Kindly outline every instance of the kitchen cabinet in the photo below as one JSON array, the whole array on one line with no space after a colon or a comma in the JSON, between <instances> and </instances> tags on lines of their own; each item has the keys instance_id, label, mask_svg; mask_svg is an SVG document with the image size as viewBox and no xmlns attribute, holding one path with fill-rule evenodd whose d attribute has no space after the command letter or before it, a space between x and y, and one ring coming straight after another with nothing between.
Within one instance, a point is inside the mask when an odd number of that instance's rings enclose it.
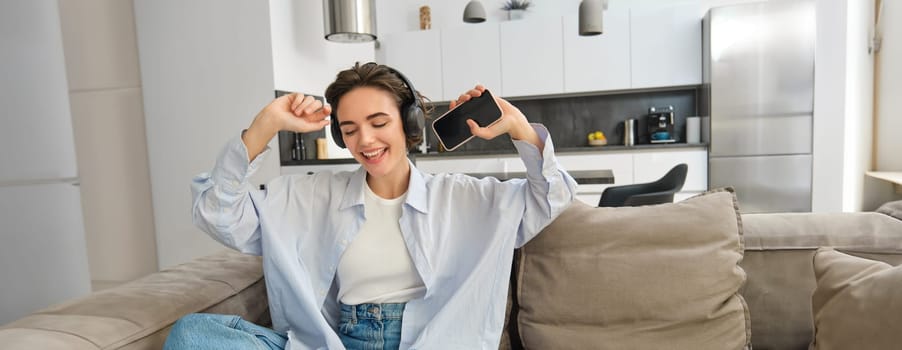
<instances>
[{"instance_id":1,"label":"kitchen cabinet","mask_svg":"<svg viewBox=\"0 0 902 350\"><path fill-rule=\"evenodd\" d=\"M577 154L562 154L558 155L558 159L563 168L569 171L578 170L586 170L609 169L614 173L614 183L602 185L596 184L587 184L578 186L576 195L577 199L595 207L598 203L601 195L605 188L612 186L632 184L634 176L633 169L634 160L632 152L626 151L620 152L591 153Z\"/></svg>"},{"instance_id":2,"label":"kitchen cabinet","mask_svg":"<svg viewBox=\"0 0 902 350\"><path fill-rule=\"evenodd\" d=\"M604 34L595 36L578 36L578 16L563 16L563 53L564 85L563 92L569 93L593 91L622 90L631 88L630 45L630 14L628 9L604 11Z\"/></svg>"},{"instance_id":3,"label":"kitchen cabinet","mask_svg":"<svg viewBox=\"0 0 902 350\"><path fill-rule=\"evenodd\" d=\"M311 174L322 171L340 172L341 171L354 171L360 167L360 163L352 162L351 163L335 164L302 165L282 166L281 169L281 175L302 174Z\"/></svg>"},{"instance_id":4,"label":"kitchen cabinet","mask_svg":"<svg viewBox=\"0 0 902 350\"><path fill-rule=\"evenodd\" d=\"M634 8L630 10L630 22L631 42L630 51L632 88L642 88L701 84L702 80L702 46L702 20L705 8L695 4L675 6L666 8Z\"/></svg>"},{"instance_id":5,"label":"kitchen cabinet","mask_svg":"<svg viewBox=\"0 0 902 350\"><path fill-rule=\"evenodd\" d=\"M500 27L500 49L502 90L501 95L505 97L539 95L560 93L564 88L564 69L562 43L563 39L561 17L538 17L529 19L501 22Z\"/></svg>"},{"instance_id":6,"label":"kitchen cabinet","mask_svg":"<svg viewBox=\"0 0 902 350\"><path fill-rule=\"evenodd\" d=\"M443 92L441 45L441 35L439 30L428 30L394 33L380 38L380 43L383 63L401 71L412 83L419 92L432 100L438 101L446 99Z\"/></svg>"},{"instance_id":7,"label":"kitchen cabinet","mask_svg":"<svg viewBox=\"0 0 902 350\"><path fill-rule=\"evenodd\" d=\"M679 201L707 190L707 149L703 147L681 147L672 149L663 148L576 152L560 152L556 154L559 164L568 171L594 170L611 170L614 176L614 184L578 184L576 198L592 206L597 205L603 190L608 187L656 181L677 164L684 163L688 165L687 178L681 192L676 194L674 200ZM417 168L428 173L463 173L524 172L526 168L519 156L513 154L501 155L462 156L450 154L446 156L429 156L419 157L416 161ZM326 170L334 171L355 170L360 166L356 163L349 164L293 166L282 167L282 174L301 174Z\"/></svg>"},{"instance_id":8,"label":"kitchen cabinet","mask_svg":"<svg viewBox=\"0 0 902 350\"><path fill-rule=\"evenodd\" d=\"M482 23L463 26L458 26L441 31L441 39L442 85L444 100L456 100L459 95L472 88L479 83L494 91L503 91L501 75L501 66L499 32L499 25L495 23Z\"/></svg>"}]
</instances>

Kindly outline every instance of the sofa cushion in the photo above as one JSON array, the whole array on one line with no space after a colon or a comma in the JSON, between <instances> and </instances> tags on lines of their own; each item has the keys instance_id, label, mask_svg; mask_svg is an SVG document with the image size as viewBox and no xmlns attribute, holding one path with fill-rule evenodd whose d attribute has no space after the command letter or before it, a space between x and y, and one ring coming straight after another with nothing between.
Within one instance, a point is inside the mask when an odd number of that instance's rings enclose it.
<instances>
[{"instance_id":1,"label":"sofa cushion","mask_svg":"<svg viewBox=\"0 0 902 350\"><path fill-rule=\"evenodd\" d=\"M814 269L817 285L812 297L812 307L814 314L815 338L814 349L896 349L902 342L902 335L896 328L902 321L902 266L893 266L884 262L857 257L826 248L818 249L814 257Z\"/></svg>"},{"instance_id":2,"label":"sofa cushion","mask_svg":"<svg viewBox=\"0 0 902 350\"><path fill-rule=\"evenodd\" d=\"M734 193L729 189L714 191L676 203L637 207L597 208L576 202L539 235L521 249L517 274L518 325L521 341L526 349L637 349L660 348L707 349L740 349L749 345L750 329L747 308L738 292L745 279L745 273L738 265L743 255L741 224Z\"/></svg>"},{"instance_id":3,"label":"sofa cushion","mask_svg":"<svg viewBox=\"0 0 902 350\"><path fill-rule=\"evenodd\" d=\"M873 212L852 213L787 213L743 214L742 220L745 251L743 260L740 265L747 274L747 282L740 291L750 310L752 329L752 343L755 349L808 349L813 336L811 298L816 285L813 269L813 257L818 247L829 246L848 253L893 264L902 263L902 222L891 217Z\"/></svg>"},{"instance_id":4,"label":"sofa cushion","mask_svg":"<svg viewBox=\"0 0 902 350\"><path fill-rule=\"evenodd\" d=\"M202 312L237 314L256 323L267 311L267 301L260 258L241 254L233 251L224 251L218 254L196 259L192 261L116 287L96 292L84 297L44 309L0 327L0 343L7 349L114 349L129 348L160 349L170 327L179 318L187 313Z\"/></svg>"},{"instance_id":5,"label":"sofa cushion","mask_svg":"<svg viewBox=\"0 0 902 350\"><path fill-rule=\"evenodd\" d=\"M896 201L888 202L880 206L876 211L876 212L884 214L900 220L902 220L902 200Z\"/></svg>"}]
</instances>

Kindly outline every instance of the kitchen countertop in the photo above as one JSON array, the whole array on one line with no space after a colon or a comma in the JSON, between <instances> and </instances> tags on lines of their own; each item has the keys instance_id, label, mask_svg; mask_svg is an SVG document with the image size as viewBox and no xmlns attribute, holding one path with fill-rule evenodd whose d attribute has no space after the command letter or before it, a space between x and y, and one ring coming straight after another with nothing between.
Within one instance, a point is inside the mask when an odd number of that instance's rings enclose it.
<instances>
[{"instance_id":1,"label":"kitchen countertop","mask_svg":"<svg viewBox=\"0 0 902 350\"><path fill-rule=\"evenodd\" d=\"M602 170L582 170L568 171L568 174L570 174L578 184L613 184L615 179L612 171L608 169ZM465 174L478 178L489 177L494 177L501 181L504 181L516 178L525 178L526 174L525 172L488 172L484 173L476 172L471 173L469 172Z\"/></svg>"},{"instance_id":2,"label":"kitchen countertop","mask_svg":"<svg viewBox=\"0 0 902 350\"><path fill-rule=\"evenodd\" d=\"M556 148L556 154L560 155L571 153L601 153L615 151L636 151L666 149L695 148L708 148L708 143L689 144L685 143L670 143L668 144L641 144L632 146L616 145L573 147L568 147ZM413 159L426 159L449 158L493 156L512 156L516 155L516 151L511 146L511 149L503 150L486 150L464 151L417 153L411 153ZM342 159L312 159L297 161L283 161L281 166L325 165L334 164L347 164L357 162L352 158L346 158Z\"/></svg>"}]
</instances>

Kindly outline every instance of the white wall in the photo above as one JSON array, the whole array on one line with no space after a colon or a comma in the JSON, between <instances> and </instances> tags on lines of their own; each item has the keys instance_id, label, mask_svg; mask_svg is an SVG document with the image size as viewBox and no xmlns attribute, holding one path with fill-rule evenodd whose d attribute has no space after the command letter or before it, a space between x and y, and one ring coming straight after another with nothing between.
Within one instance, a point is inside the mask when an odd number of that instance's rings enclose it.
<instances>
[{"instance_id":1,"label":"white wall","mask_svg":"<svg viewBox=\"0 0 902 350\"><path fill-rule=\"evenodd\" d=\"M116 0L59 1L73 124L84 214L85 230L92 284L95 290L123 283L156 271L157 260L140 77L132 1Z\"/></svg>"},{"instance_id":2,"label":"white wall","mask_svg":"<svg viewBox=\"0 0 902 350\"><path fill-rule=\"evenodd\" d=\"M902 171L902 158L899 154L902 149L902 137L897 136L902 127L902 115L899 111L898 100L902 93L902 3L894 0L883 0L883 9L881 22L882 46L876 55L875 76L874 160L872 166L872 170L883 171ZM895 193L892 185L885 181L866 177L864 205L866 208L879 206L883 203L894 200L902 200L902 194Z\"/></svg>"},{"instance_id":3,"label":"white wall","mask_svg":"<svg viewBox=\"0 0 902 350\"><path fill-rule=\"evenodd\" d=\"M878 54L878 63L876 69L880 74L877 80L876 129L876 156L875 169L882 171L902 171L902 137L898 136L902 128L902 112L899 107L899 99L902 94L902 2L894 0L882 0L884 5L881 22L883 39L881 48Z\"/></svg>"},{"instance_id":4,"label":"white wall","mask_svg":"<svg viewBox=\"0 0 902 350\"><path fill-rule=\"evenodd\" d=\"M430 6L432 29L454 26L468 25L462 21L464 9L470 0L399 0L397 1L377 1L377 31L380 35L388 33L419 30L419 6ZM615 9L646 7L664 7L685 4L701 4L704 9L712 7L742 3L757 2L762 0L608 0L608 9ZM578 15L578 8L581 0L532 0L526 16L556 17L574 15ZM487 14L487 22L507 21L507 13L500 9L503 2L499 0L480 0Z\"/></svg>"},{"instance_id":5,"label":"white wall","mask_svg":"<svg viewBox=\"0 0 902 350\"><path fill-rule=\"evenodd\" d=\"M872 159L873 130L874 56L868 51L870 35L874 21L874 0L848 1L847 13L846 50L847 69L846 73L847 77L845 89L847 102L845 108L843 157L846 161L846 165L843 169L842 206L841 210L845 212L872 210L876 208L864 208L865 189L864 184L866 171L870 170Z\"/></svg>"},{"instance_id":6,"label":"white wall","mask_svg":"<svg viewBox=\"0 0 902 350\"><path fill-rule=\"evenodd\" d=\"M277 90L294 91L323 96L327 87L335 78L338 72L351 67L356 62L366 63L375 60L374 42L362 43L335 43L324 39L323 2L318 0L270 0L270 10L274 85ZM349 152L336 146L331 140L331 135L327 126L326 134L329 158L353 158Z\"/></svg>"},{"instance_id":7,"label":"white wall","mask_svg":"<svg viewBox=\"0 0 902 350\"><path fill-rule=\"evenodd\" d=\"M847 162L844 156L844 149L846 138L843 129L845 125L844 116L846 109L845 89L847 76L846 72L847 22L846 14L847 0L817 0L817 36L815 60L815 86L813 132L812 212L837 212L842 211L844 179L844 168Z\"/></svg>"},{"instance_id":8,"label":"white wall","mask_svg":"<svg viewBox=\"0 0 902 350\"><path fill-rule=\"evenodd\" d=\"M335 78L337 73L352 66L357 61L364 63L374 60L374 43L338 43L324 40L323 1L313 0L270 0L270 11L274 83L276 88L282 90L303 92L322 96L326 88Z\"/></svg>"},{"instance_id":9,"label":"white wall","mask_svg":"<svg viewBox=\"0 0 902 350\"><path fill-rule=\"evenodd\" d=\"M192 200L190 185L193 176L211 169L220 150L228 139L235 137L250 124L254 117L273 97L273 64L268 3L259 1L228 0L181 1L177 0L134 0L134 6L143 92L159 267L164 268L222 249L221 245L193 226L191 216ZM278 155L269 156L251 181L256 185L279 174ZM270 146L276 149L274 140Z\"/></svg>"},{"instance_id":10,"label":"white wall","mask_svg":"<svg viewBox=\"0 0 902 350\"><path fill-rule=\"evenodd\" d=\"M74 176L75 168L68 91L58 5L56 0L18 0L0 2L0 102L3 126L0 130L0 214L0 325L52 304L90 292L90 282L78 188L66 182L32 186L26 182Z\"/></svg>"}]
</instances>

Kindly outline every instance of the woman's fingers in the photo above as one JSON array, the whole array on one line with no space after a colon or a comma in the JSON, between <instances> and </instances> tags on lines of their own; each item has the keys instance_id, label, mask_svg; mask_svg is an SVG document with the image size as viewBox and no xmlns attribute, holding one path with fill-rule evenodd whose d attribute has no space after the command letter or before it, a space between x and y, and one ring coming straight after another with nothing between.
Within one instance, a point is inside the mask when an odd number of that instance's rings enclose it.
<instances>
[{"instance_id":1,"label":"woman's fingers","mask_svg":"<svg viewBox=\"0 0 902 350\"><path fill-rule=\"evenodd\" d=\"M310 107L316 103L321 103L312 96L303 96L299 95L295 100L295 102L292 106L292 111L296 116L300 116L302 114L307 113L307 114L311 113L316 109L310 110Z\"/></svg>"},{"instance_id":2,"label":"woman's fingers","mask_svg":"<svg viewBox=\"0 0 902 350\"><path fill-rule=\"evenodd\" d=\"M504 120L500 120L497 122L487 127L480 127L476 122L469 118L466 122L467 122L471 132L473 135L483 139L490 140L494 138L507 132L507 124Z\"/></svg>"},{"instance_id":3,"label":"woman's fingers","mask_svg":"<svg viewBox=\"0 0 902 350\"><path fill-rule=\"evenodd\" d=\"M457 100L451 100L449 106L449 110L454 108L459 105L475 97L479 97L487 89L483 85L477 84L474 88L467 91L460 95Z\"/></svg>"}]
</instances>

